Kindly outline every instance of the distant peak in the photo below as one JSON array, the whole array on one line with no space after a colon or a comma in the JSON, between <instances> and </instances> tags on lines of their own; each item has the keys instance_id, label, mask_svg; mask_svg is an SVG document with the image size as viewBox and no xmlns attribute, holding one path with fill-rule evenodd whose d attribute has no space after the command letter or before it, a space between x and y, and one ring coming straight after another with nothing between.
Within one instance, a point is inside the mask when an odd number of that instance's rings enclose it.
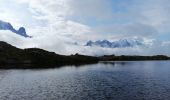
<instances>
[{"instance_id":1,"label":"distant peak","mask_svg":"<svg viewBox=\"0 0 170 100\"><path fill-rule=\"evenodd\" d=\"M119 48L134 47L143 45L145 44L141 41L136 39L119 39L121 40L113 41L112 42L108 40L99 40L92 42L94 41L88 41L86 45L87 46L96 46L106 48Z\"/></svg>"},{"instance_id":2,"label":"distant peak","mask_svg":"<svg viewBox=\"0 0 170 100\"><path fill-rule=\"evenodd\" d=\"M27 37L31 38L31 36L27 35L26 30L24 27L20 27L19 30L17 30L14 28L13 27L9 22L5 22L0 20L0 30L8 30L12 32L27 38Z\"/></svg>"}]
</instances>

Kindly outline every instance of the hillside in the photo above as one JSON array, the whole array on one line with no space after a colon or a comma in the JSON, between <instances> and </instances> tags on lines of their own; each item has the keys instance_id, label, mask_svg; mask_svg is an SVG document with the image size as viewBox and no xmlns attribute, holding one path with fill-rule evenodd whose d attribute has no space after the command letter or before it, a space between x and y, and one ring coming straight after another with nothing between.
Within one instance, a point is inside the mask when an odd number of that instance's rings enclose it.
<instances>
[{"instance_id":1,"label":"hillside","mask_svg":"<svg viewBox=\"0 0 170 100\"><path fill-rule=\"evenodd\" d=\"M86 56L77 54L75 55L66 56L62 55L59 55L53 52L49 52L38 48L22 49L17 48L5 42L0 42L0 65L3 66L8 66L9 68L13 67L15 64L18 67L24 67L19 65L26 65L28 69L28 66L35 66L33 67L29 67L32 68L47 67L52 66L54 67L64 65L78 65L92 63L96 63L98 62L98 58L96 57ZM4 68L5 67L0 67L0 68ZM9 67L10 65L11 67Z\"/></svg>"},{"instance_id":2,"label":"hillside","mask_svg":"<svg viewBox=\"0 0 170 100\"><path fill-rule=\"evenodd\" d=\"M96 63L100 61L124 61L149 60L169 60L170 58L167 56L162 55L150 56L129 56L125 55L119 56L111 55L107 55L99 57L95 57L82 55L77 54L73 55L65 56L67 55L61 55L41 49L37 48L21 49L15 47L5 42L0 41L0 69L21 68L45 68L58 67L66 65L76 65L89 64Z\"/></svg>"}]
</instances>

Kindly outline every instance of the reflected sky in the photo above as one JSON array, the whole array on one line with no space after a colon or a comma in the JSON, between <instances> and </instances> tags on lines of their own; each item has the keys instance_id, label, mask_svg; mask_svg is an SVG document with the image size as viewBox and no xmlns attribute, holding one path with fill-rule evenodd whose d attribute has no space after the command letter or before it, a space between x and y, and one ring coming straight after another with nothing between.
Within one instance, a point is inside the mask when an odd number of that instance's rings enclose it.
<instances>
[{"instance_id":1,"label":"reflected sky","mask_svg":"<svg viewBox=\"0 0 170 100\"><path fill-rule=\"evenodd\" d=\"M30 70L0 70L0 99L3 100L57 100L115 100L127 100L127 98L130 100L168 100L170 97L170 85L169 87L170 81L170 61L136 61L134 62L117 62L105 63L101 63L90 65L84 65L79 67L73 66L68 66L56 69Z\"/></svg>"}]
</instances>

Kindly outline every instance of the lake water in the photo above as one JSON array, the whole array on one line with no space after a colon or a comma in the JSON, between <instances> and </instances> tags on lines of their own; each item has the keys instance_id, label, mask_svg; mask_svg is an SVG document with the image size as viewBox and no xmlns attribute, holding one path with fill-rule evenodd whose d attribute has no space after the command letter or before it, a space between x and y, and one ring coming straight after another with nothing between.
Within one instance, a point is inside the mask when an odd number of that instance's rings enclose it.
<instances>
[{"instance_id":1,"label":"lake water","mask_svg":"<svg viewBox=\"0 0 170 100\"><path fill-rule=\"evenodd\" d=\"M110 62L100 63L91 65L77 66L79 67L73 66L67 66L60 68L53 69L35 70L0 70L0 100L170 100L170 61L134 61L132 62Z\"/></svg>"}]
</instances>

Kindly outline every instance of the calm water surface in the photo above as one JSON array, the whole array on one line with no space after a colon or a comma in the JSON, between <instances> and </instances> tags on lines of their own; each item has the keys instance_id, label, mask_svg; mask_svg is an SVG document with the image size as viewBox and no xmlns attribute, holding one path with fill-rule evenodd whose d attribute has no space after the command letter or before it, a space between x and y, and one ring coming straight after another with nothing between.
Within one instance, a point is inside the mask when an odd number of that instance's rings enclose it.
<instances>
[{"instance_id":1,"label":"calm water surface","mask_svg":"<svg viewBox=\"0 0 170 100\"><path fill-rule=\"evenodd\" d=\"M170 61L142 61L140 62L110 62L100 63L92 65L79 66L79 67L72 66L68 66L61 68L57 69L35 70L0 70L0 100L170 100Z\"/></svg>"}]
</instances>

